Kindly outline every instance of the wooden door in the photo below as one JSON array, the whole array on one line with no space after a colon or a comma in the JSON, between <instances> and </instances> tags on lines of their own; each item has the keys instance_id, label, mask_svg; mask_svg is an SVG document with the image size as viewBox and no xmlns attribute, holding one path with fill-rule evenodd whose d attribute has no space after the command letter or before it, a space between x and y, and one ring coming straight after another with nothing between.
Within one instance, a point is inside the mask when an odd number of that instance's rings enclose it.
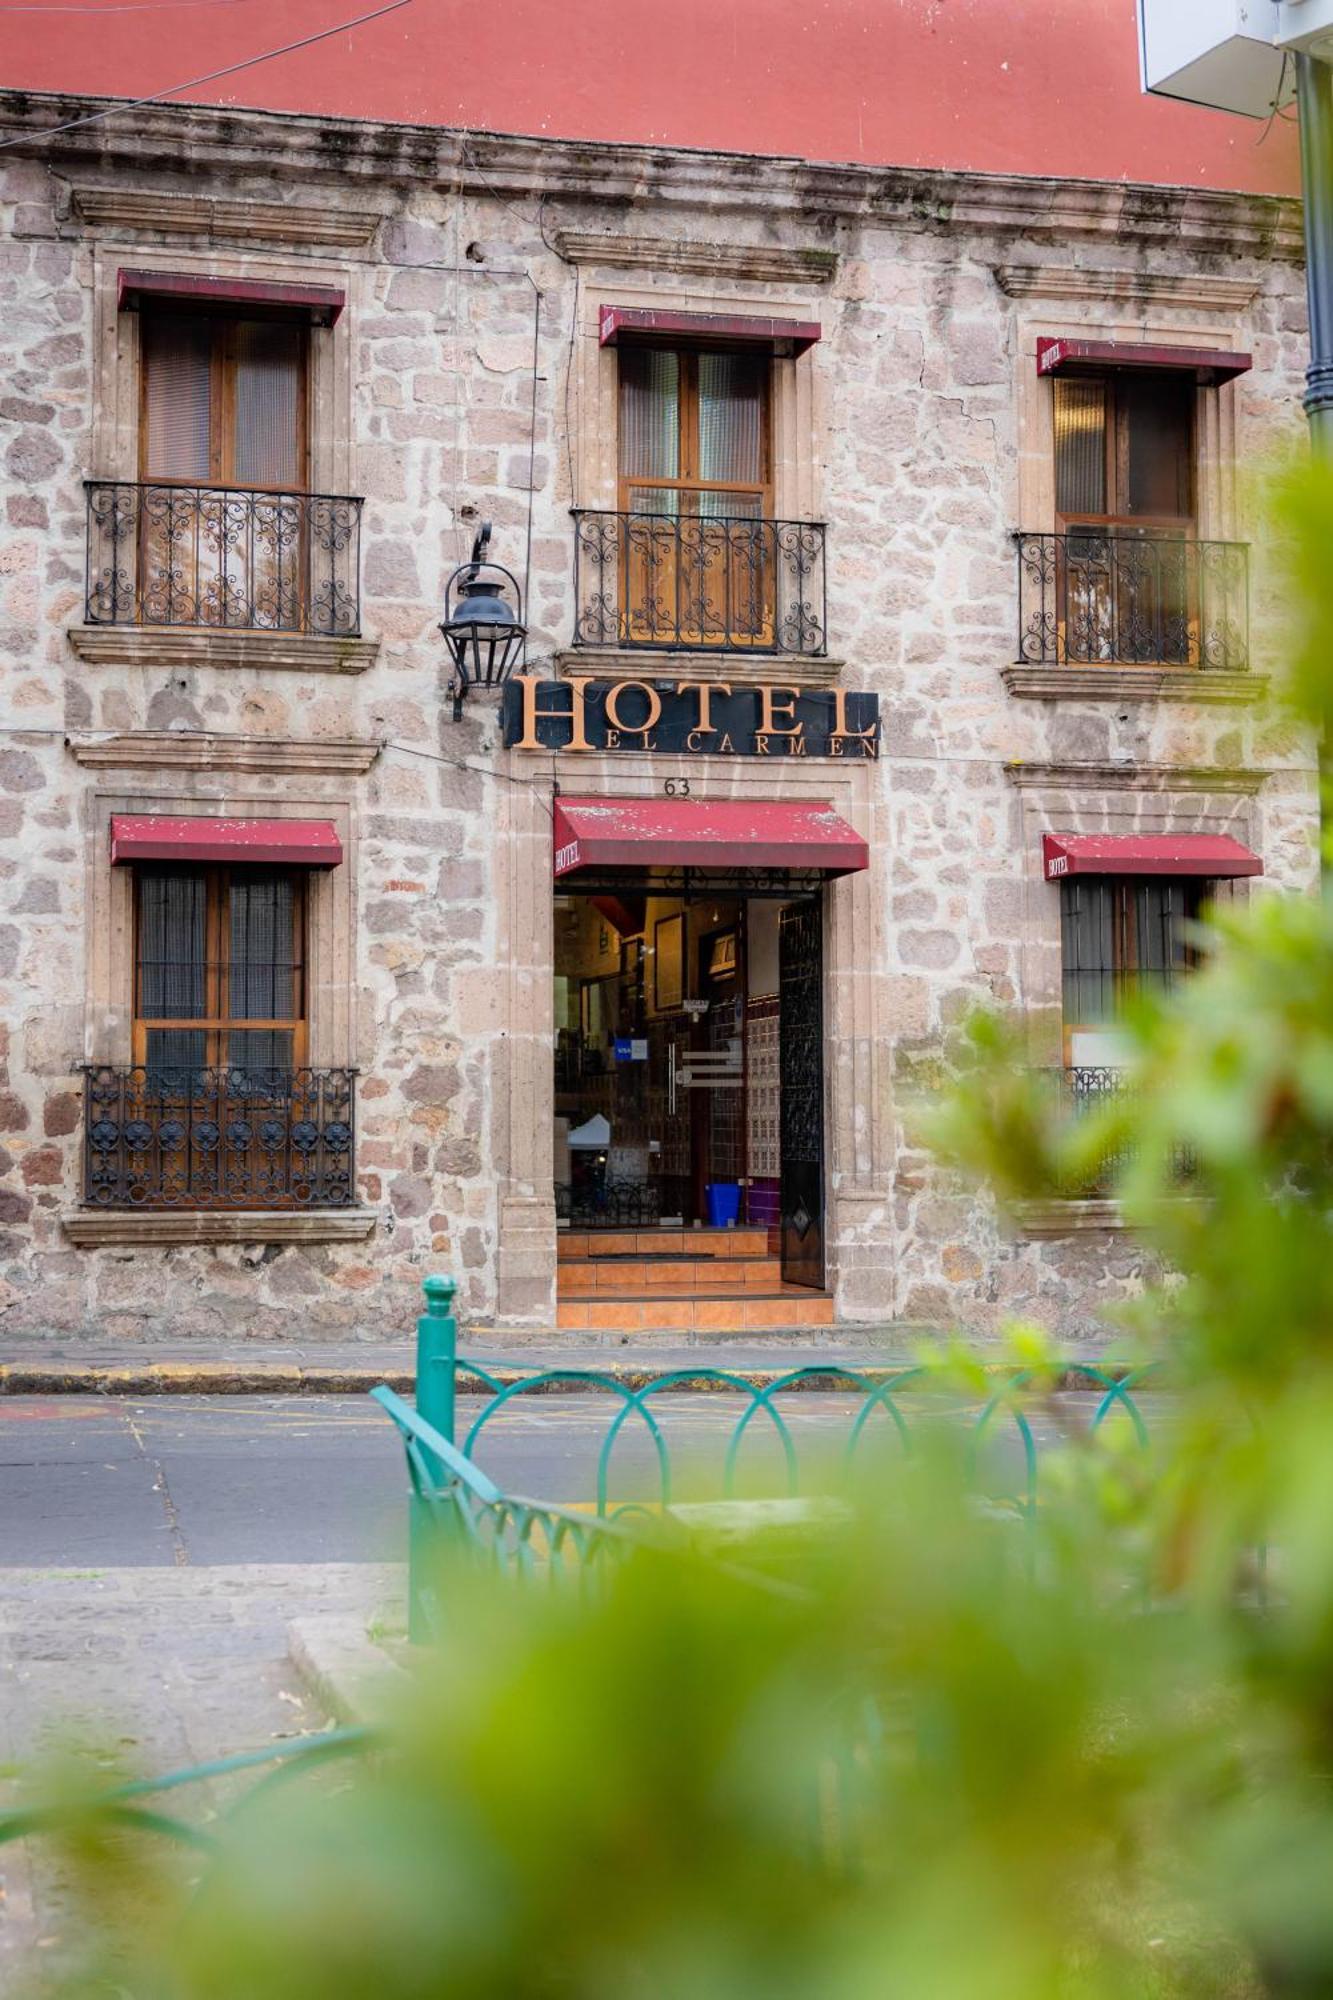
<instances>
[{"instance_id":1,"label":"wooden door","mask_svg":"<svg viewBox=\"0 0 1333 2000\"><path fill-rule=\"evenodd\" d=\"M1057 378L1054 384L1055 478L1058 544L1057 601L1061 657L1077 664L1107 662L1187 664L1198 657L1199 615L1195 553L1194 381L1187 373L1123 371Z\"/></svg>"}]
</instances>

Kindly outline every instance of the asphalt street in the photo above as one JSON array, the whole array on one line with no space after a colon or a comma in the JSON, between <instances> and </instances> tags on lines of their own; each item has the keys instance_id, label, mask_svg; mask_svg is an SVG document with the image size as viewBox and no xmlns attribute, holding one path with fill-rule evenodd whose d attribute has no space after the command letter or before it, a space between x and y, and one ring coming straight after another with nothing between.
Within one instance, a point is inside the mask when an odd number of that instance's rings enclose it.
<instances>
[{"instance_id":1,"label":"asphalt street","mask_svg":"<svg viewBox=\"0 0 1333 2000\"><path fill-rule=\"evenodd\" d=\"M170 1566L267 1563L327 1563L396 1560L403 1555L406 1477L396 1431L365 1397L162 1397L144 1400L62 1396L0 1400L0 1565L30 1567ZM595 1496L597 1454L613 1411L604 1396L547 1396L509 1405L498 1413L475 1449L478 1460L506 1491L585 1505ZM724 1457L738 1412L734 1398L701 1394L662 1397L655 1406L670 1448L674 1498L714 1497L721 1492ZM796 1440L806 1491L821 1459L836 1460L858 1405L840 1396L808 1395L789 1398L783 1408ZM614 1450L613 1497L657 1497L654 1446L643 1426L627 1426ZM746 1436L742 1485L769 1493L784 1491L779 1447L760 1416ZM1017 1474L1019 1453L1012 1431L1000 1429L993 1447ZM1076 1423L1086 1421L1095 1399L1080 1395L1060 1399ZM460 1404L460 1436L486 1403L469 1399ZM893 1448L887 1423L880 1448Z\"/></svg>"},{"instance_id":2,"label":"asphalt street","mask_svg":"<svg viewBox=\"0 0 1333 2000\"><path fill-rule=\"evenodd\" d=\"M396 1560L403 1552L406 1473L396 1430L366 1397L166 1397L144 1400L62 1397L0 1401L0 1564L30 1566L160 1565ZM564 1502L589 1503L596 1491L596 1457L613 1410L604 1397L550 1396L503 1410L478 1447L478 1460L506 1490ZM660 1417L682 1491L719 1491L725 1447L738 1413L730 1398L673 1395ZM640 1426L615 1447L615 1493L621 1498L653 1491L654 1449ZM825 1432L832 1442L845 1435L850 1405L840 1399L805 1398L810 1407L791 1418L799 1432ZM757 1478L778 1473L773 1446L756 1432L748 1455ZM470 1399L460 1404L460 1434L485 1405Z\"/></svg>"}]
</instances>

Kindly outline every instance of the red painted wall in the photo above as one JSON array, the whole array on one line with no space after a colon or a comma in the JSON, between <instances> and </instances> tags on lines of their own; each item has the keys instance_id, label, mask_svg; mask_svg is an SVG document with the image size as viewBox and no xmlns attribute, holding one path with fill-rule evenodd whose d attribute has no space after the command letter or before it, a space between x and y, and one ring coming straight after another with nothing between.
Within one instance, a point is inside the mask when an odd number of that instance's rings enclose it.
<instances>
[{"instance_id":1,"label":"red painted wall","mask_svg":"<svg viewBox=\"0 0 1333 2000\"><path fill-rule=\"evenodd\" d=\"M1135 0L495 0L418 0L378 21L190 93L197 101L580 138L798 155L813 159L1169 182L1294 194L1299 186L1293 130L1279 120L1261 143L1260 124L1140 95ZM62 0L44 12L0 12L0 83L12 87L132 96L153 92L367 10L375 0Z\"/></svg>"}]
</instances>

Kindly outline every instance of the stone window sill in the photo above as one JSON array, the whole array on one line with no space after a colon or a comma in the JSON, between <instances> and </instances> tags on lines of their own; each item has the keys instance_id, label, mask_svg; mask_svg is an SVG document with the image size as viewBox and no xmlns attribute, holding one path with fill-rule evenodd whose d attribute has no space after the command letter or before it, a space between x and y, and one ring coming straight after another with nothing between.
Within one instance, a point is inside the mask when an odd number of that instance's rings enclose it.
<instances>
[{"instance_id":1,"label":"stone window sill","mask_svg":"<svg viewBox=\"0 0 1333 2000\"><path fill-rule=\"evenodd\" d=\"M61 1219L66 1236L79 1247L149 1246L183 1244L258 1243L305 1243L359 1241L368 1238L376 1227L377 1211L359 1207L335 1209L288 1211L153 1210L82 1209L66 1212Z\"/></svg>"},{"instance_id":2,"label":"stone window sill","mask_svg":"<svg viewBox=\"0 0 1333 2000\"><path fill-rule=\"evenodd\" d=\"M553 655L558 676L585 675L599 679L676 680L732 683L736 685L773 684L813 687L837 685L844 662L826 657L720 651L670 651L602 646L564 650Z\"/></svg>"},{"instance_id":3,"label":"stone window sill","mask_svg":"<svg viewBox=\"0 0 1333 2000\"><path fill-rule=\"evenodd\" d=\"M90 665L161 668L197 666L343 674L360 674L375 664L379 649L378 639L346 638L310 634L175 627L96 626L81 625L69 628L68 636L74 653Z\"/></svg>"},{"instance_id":4,"label":"stone window sill","mask_svg":"<svg viewBox=\"0 0 1333 2000\"><path fill-rule=\"evenodd\" d=\"M1227 672L1188 668L1120 666L1090 667L1015 664L1001 669L1001 676L1011 696L1028 700L1171 701L1199 705L1254 703L1265 697L1269 677L1251 672Z\"/></svg>"},{"instance_id":5,"label":"stone window sill","mask_svg":"<svg viewBox=\"0 0 1333 2000\"><path fill-rule=\"evenodd\" d=\"M1018 1205L1015 1212L1020 1234L1026 1238L1046 1238L1109 1230L1122 1231L1128 1227L1119 1202L1111 1199L1071 1200L1052 1199L1025 1202Z\"/></svg>"}]
</instances>

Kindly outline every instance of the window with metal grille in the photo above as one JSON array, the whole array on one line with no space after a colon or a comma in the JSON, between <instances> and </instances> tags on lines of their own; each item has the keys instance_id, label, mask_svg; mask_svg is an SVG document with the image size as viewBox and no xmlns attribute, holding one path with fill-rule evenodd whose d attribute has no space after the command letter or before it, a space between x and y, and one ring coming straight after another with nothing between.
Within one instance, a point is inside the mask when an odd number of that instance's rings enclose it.
<instances>
[{"instance_id":1,"label":"window with metal grille","mask_svg":"<svg viewBox=\"0 0 1333 2000\"><path fill-rule=\"evenodd\" d=\"M1145 990L1169 988L1194 961L1195 953L1188 933L1212 885L1197 878L1139 878L1089 875L1066 879L1060 884L1063 1006L1067 1063L1076 1063L1090 1052L1079 1043L1111 1027L1123 1016L1128 998Z\"/></svg>"},{"instance_id":2,"label":"window with metal grille","mask_svg":"<svg viewBox=\"0 0 1333 2000\"><path fill-rule=\"evenodd\" d=\"M135 962L133 1062L158 1078L178 1077L181 1084L207 1070L230 1069L263 1076L290 1072L305 1065L307 1037L305 962L306 873L261 867L193 868L142 865L135 872Z\"/></svg>"}]
</instances>

